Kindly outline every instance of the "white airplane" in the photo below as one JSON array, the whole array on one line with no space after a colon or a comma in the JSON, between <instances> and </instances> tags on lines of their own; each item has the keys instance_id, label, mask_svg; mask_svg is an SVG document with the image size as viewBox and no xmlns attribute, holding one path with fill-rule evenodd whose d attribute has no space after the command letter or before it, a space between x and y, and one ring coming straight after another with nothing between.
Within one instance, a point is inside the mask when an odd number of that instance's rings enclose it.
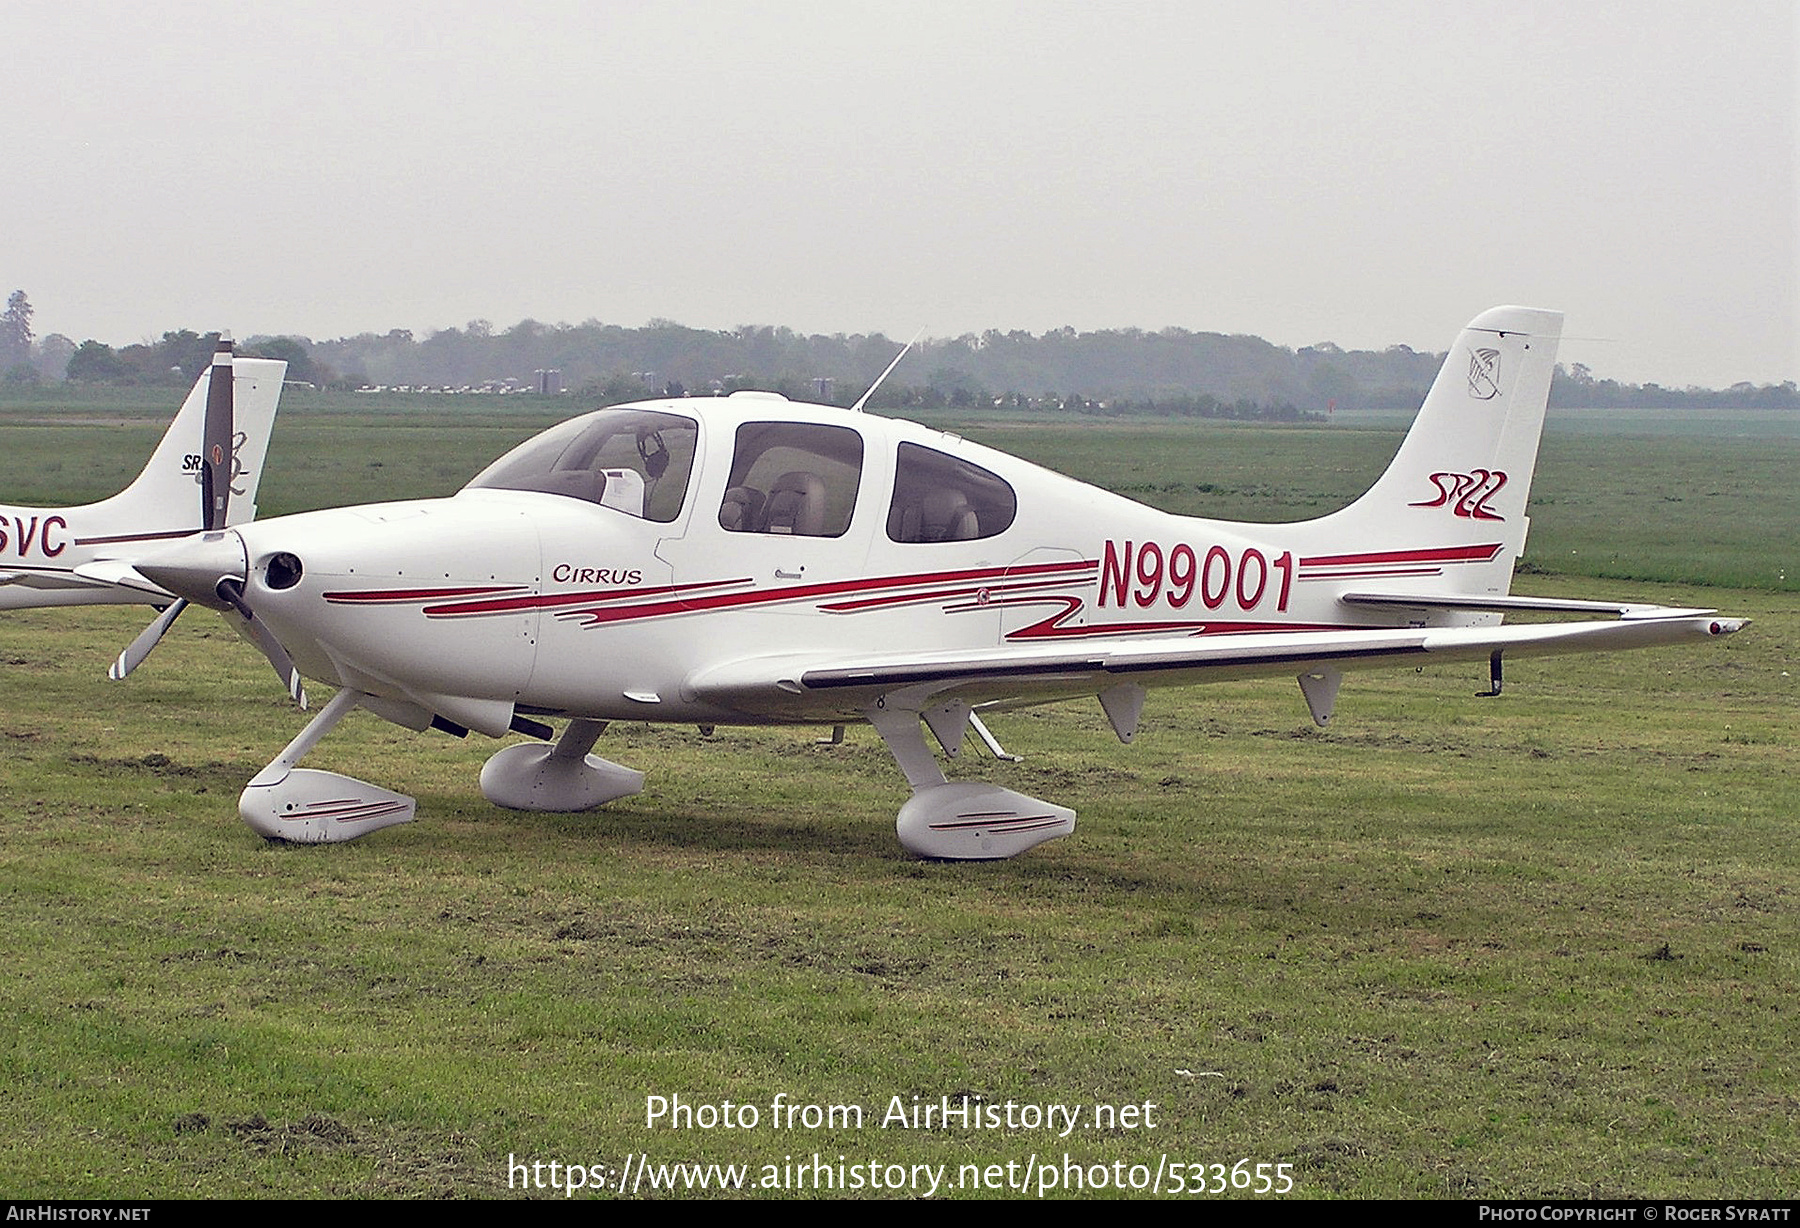
<instances>
[{"instance_id":1,"label":"white airplane","mask_svg":"<svg viewBox=\"0 0 1800 1228\"><path fill-rule=\"evenodd\" d=\"M88 604L145 603L166 608L152 628L165 629L186 602L131 573L130 560L188 535L253 519L257 491L286 370L284 361L235 358L230 338L220 339L208 370L202 373L139 476L122 492L94 504L68 508L0 507L0 610Z\"/></svg>"},{"instance_id":2,"label":"white airplane","mask_svg":"<svg viewBox=\"0 0 1800 1228\"><path fill-rule=\"evenodd\" d=\"M576 811L641 791L643 774L588 753L609 720L745 725L869 721L883 737L913 791L897 817L900 842L930 858L1006 858L1074 829L1072 810L988 783L948 782L920 724L954 757L970 728L999 756L981 712L1095 695L1120 741L1132 740L1149 687L1269 675L1296 677L1315 722L1328 721L1344 671L1438 661L1489 660L1492 694L1500 692L1502 658L1672 644L1732 634L1744 624L1711 611L1508 596L1528 527L1525 512L1562 317L1510 306L1484 312L1460 334L1392 466L1354 505L1309 523L1239 524L1166 514L923 425L755 394L622 405L560 423L497 460L452 498L318 511L205 534L138 563L150 580L197 603L234 611L275 650L269 656L297 691L296 672L341 688L320 714L241 794L240 816L262 836L300 842L348 840L414 817L413 799L344 776L294 765L356 706L410 728L552 738L546 718L570 719L559 740L500 749L479 776L488 800L517 810ZM1501 626L1506 612L1581 614L1581 621Z\"/></svg>"}]
</instances>

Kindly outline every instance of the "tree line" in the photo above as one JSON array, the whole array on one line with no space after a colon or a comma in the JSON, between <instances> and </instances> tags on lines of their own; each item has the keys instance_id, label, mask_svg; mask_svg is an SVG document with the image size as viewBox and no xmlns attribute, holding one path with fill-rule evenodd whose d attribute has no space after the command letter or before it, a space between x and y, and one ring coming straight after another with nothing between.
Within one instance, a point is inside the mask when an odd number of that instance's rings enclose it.
<instances>
[{"instance_id":1,"label":"tree line","mask_svg":"<svg viewBox=\"0 0 1800 1228\"><path fill-rule=\"evenodd\" d=\"M1291 350L1251 336L1162 329L1062 330L1039 333L995 331L922 341L871 403L888 409L1047 409L1081 413L1291 419L1342 409L1405 407L1419 403L1445 356L1395 345L1382 350L1345 350L1328 342ZM290 381L332 388L527 390L546 385L592 403L636 399L649 395L704 395L750 388L778 391L793 398L848 405L861 395L899 350L899 343L881 334L802 334L784 327L751 324L730 330L701 330L660 319L636 329L590 320L578 325L524 321L503 330L477 320L420 337L405 328L321 341L291 336L253 336L239 345L239 353L287 360ZM15 291L0 322L0 379L13 383L62 380L101 384L185 384L210 360L218 334L171 330L158 340L119 347L54 335L38 342L31 333L32 309L23 291ZM1554 404L1592 406L1800 408L1796 384L1675 389L1597 378L1587 366L1559 367L1551 393Z\"/></svg>"}]
</instances>

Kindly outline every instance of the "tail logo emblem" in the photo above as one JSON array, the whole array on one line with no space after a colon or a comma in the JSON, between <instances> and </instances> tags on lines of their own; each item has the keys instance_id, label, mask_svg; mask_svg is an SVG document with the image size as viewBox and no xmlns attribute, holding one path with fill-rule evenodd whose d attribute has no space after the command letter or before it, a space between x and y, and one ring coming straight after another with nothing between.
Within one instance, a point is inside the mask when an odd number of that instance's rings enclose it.
<instances>
[{"instance_id":1,"label":"tail logo emblem","mask_svg":"<svg viewBox=\"0 0 1800 1228\"><path fill-rule=\"evenodd\" d=\"M244 475L244 466L241 451L248 439L247 432L239 431L233 434L229 462L230 470L227 480L234 495L244 495L246 490L236 485ZM211 457L212 465L217 466L223 464L225 459L221 449L215 445L212 450ZM202 467L195 466L194 477L196 485L202 484Z\"/></svg>"},{"instance_id":2,"label":"tail logo emblem","mask_svg":"<svg viewBox=\"0 0 1800 1228\"><path fill-rule=\"evenodd\" d=\"M1490 348L1471 350L1468 377L1468 392L1473 399L1488 400L1498 395L1499 363L1500 351Z\"/></svg>"},{"instance_id":3,"label":"tail logo emblem","mask_svg":"<svg viewBox=\"0 0 1800 1228\"><path fill-rule=\"evenodd\" d=\"M1436 488L1436 497L1430 500L1411 503L1407 506L1428 508L1449 506L1456 517L1503 522L1505 517L1489 508L1488 503L1507 484L1508 476L1504 471L1476 469L1469 473L1438 472L1430 475L1430 481Z\"/></svg>"}]
</instances>

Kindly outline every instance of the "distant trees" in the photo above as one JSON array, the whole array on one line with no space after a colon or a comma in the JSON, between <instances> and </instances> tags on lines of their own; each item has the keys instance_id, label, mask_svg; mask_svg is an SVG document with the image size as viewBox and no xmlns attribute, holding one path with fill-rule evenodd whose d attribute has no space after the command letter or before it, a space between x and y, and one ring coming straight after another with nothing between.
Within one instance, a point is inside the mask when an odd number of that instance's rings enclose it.
<instances>
[{"instance_id":1,"label":"distant trees","mask_svg":"<svg viewBox=\"0 0 1800 1228\"><path fill-rule=\"evenodd\" d=\"M1578 363L1557 367L1552 381L1551 404L1584 408L1699 408L1786 409L1800 408L1800 389L1792 379L1777 385L1755 385L1743 380L1725 389L1708 389L1691 386L1683 389L1665 388L1653 383L1633 385L1610 379L1596 379L1586 365Z\"/></svg>"},{"instance_id":2,"label":"distant trees","mask_svg":"<svg viewBox=\"0 0 1800 1228\"><path fill-rule=\"evenodd\" d=\"M182 385L190 383L210 364L221 334L215 332L200 334L187 330L165 332L158 342L126 346L118 351L92 338L76 346L66 338L45 339L45 357L49 357L52 340L59 340L66 379L77 382ZM285 337L255 337L237 348L242 356L282 359L288 363L286 379L324 385L332 380L331 369L315 361L305 338Z\"/></svg>"},{"instance_id":3,"label":"distant trees","mask_svg":"<svg viewBox=\"0 0 1800 1228\"><path fill-rule=\"evenodd\" d=\"M211 362L220 335L217 331L202 335L186 329L163 333L161 340L154 344L130 346L120 352L121 359L142 371L146 382L160 382L187 383L193 381Z\"/></svg>"},{"instance_id":4,"label":"distant trees","mask_svg":"<svg viewBox=\"0 0 1800 1228\"><path fill-rule=\"evenodd\" d=\"M1133 329L1083 333L1066 326L1038 337L1021 329L926 341L905 361L871 401L877 408L982 410L998 403L1093 407L1103 403L1166 403L1208 395L1211 406L1325 407L1418 402L1441 357L1400 350L1386 354L1321 348L1297 353L1255 338L1167 329L1154 333ZM524 385L536 369L557 369L584 400L645 397L675 385L703 394L753 387L811 399L822 394L847 406L865 390L900 348L897 342L879 334L804 335L783 327L748 324L729 330L701 330L660 319L634 330L590 320L577 325L524 321L503 331L477 320L419 338L396 331L314 343L312 358L373 384L463 387L509 378ZM1177 412L1202 413L1202 402L1193 399Z\"/></svg>"},{"instance_id":5,"label":"distant trees","mask_svg":"<svg viewBox=\"0 0 1800 1228\"><path fill-rule=\"evenodd\" d=\"M60 380L65 377L67 365L78 347L72 339L60 333L52 333L39 342L37 348L36 366L42 377L53 380Z\"/></svg>"},{"instance_id":6,"label":"distant trees","mask_svg":"<svg viewBox=\"0 0 1800 1228\"><path fill-rule=\"evenodd\" d=\"M129 370L110 346L91 339L81 343L70 357L66 369L66 377L69 381L84 382L123 382L129 374Z\"/></svg>"},{"instance_id":7,"label":"distant trees","mask_svg":"<svg viewBox=\"0 0 1800 1228\"><path fill-rule=\"evenodd\" d=\"M66 378L72 381L181 385L192 382L210 362L219 337L219 333L197 334L189 330L164 332L159 342L134 344L116 351L103 343L90 339L75 348L66 368Z\"/></svg>"},{"instance_id":8,"label":"distant trees","mask_svg":"<svg viewBox=\"0 0 1800 1228\"><path fill-rule=\"evenodd\" d=\"M239 351L246 356L283 360L288 364L285 378L290 381L322 385L332 382L333 377L329 368L315 362L306 343L301 339L289 336L267 338L253 338Z\"/></svg>"},{"instance_id":9,"label":"distant trees","mask_svg":"<svg viewBox=\"0 0 1800 1228\"><path fill-rule=\"evenodd\" d=\"M0 317L0 375L10 382L17 382L27 376L33 381L37 378L35 368L31 366L32 346L34 336L31 325L33 309L24 291L16 290L8 297L6 310Z\"/></svg>"},{"instance_id":10,"label":"distant trees","mask_svg":"<svg viewBox=\"0 0 1800 1228\"><path fill-rule=\"evenodd\" d=\"M1444 356L1396 345L1383 350L1346 350L1328 342L1291 350L1255 337L1178 329L1078 331L1065 326L1042 334L996 330L922 342L873 397L873 407L894 410L1029 408L1088 414L1138 413L1284 420L1335 409L1410 408L1420 403ZM879 334L802 334L785 327L747 324L728 330L693 329L661 318L635 329L588 320L576 325L525 320L503 330L480 318L420 336L403 329L316 342L300 337L253 338L241 352L287 360L289 379L322 385L529 389L534 371L554 368L582 401L618 402L683 389L699 395L753 388L847 405L861 395L899 349L899 343ZM209 357L216 335L182 331L116 352L94 340L69 348L68 379L166 384L191 380ZM1579 363L1557 373L1551 403L1566 406L1703 405L1800 408L1800 392L1792 384L1719 390L1662 388L1600 380ZM16 316L29 331L29 306L18 293Z\"/></svg>"},{"instance_id":11,"label":"distant trees","mask_svg":"<svg viewBox=\"0 0 1800 1228\"><path fill-rule=\"evenodd\" d=\"M60 379L64 367L75 348L73 342L60 334L52 334L40 344L35 339L32 322L35 311L24 290L14 290L8 297L4 313L0 313L0 379L9 384L36 383L42 375Z\"/></svg>"}]
</instances>

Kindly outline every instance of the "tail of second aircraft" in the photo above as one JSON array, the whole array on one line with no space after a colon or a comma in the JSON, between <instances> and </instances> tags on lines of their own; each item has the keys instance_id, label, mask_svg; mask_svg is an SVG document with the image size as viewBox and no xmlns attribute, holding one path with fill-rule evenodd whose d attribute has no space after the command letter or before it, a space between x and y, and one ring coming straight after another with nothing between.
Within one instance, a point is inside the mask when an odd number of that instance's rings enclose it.
<instances>
[{"instance_id":1,"label":"tail of second aircraft","mask_svg":"<svg viewBox=\"0 0 1800 1228\"><path fill-rule=\"evenodd\" d=\"M1336 566L1360 579L1381 576L1385 585L1425 593L1504 595L1509 590L1514 560L1523 552L1528 525L1526 511L1562 323L1560 312L1501 306L1480 314L1458 336L1396 456L1374 486L1351 506L1305 525L1309 548L1321 566Z\"/></svg>"},{"instance_id":2,"label":"tail of second aircraft","mask_svg":"<svg viewBox=\"0 0 1800 1228\"><path fill-rule=\"evenodd\" d=\"M231 341L223 339L207 373L198 380L140 475L122 492L90 508L90 522L120 525L120 540L145 539L226 526L253 520L257 508L255 502L287 364L277 360L234 358Z\"/></svg>"}]
</instances>

